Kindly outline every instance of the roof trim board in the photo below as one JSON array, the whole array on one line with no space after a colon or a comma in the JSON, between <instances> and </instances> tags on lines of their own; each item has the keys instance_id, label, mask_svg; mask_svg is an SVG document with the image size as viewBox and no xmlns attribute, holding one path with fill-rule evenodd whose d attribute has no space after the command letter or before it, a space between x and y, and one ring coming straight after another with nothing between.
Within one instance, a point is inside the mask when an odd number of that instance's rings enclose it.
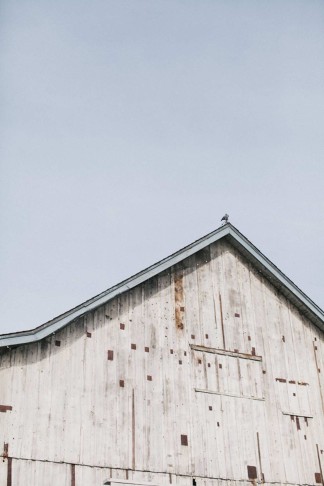
<instances>
[{"instance_id":1,"label":"roof trim board","mask_svg":"<svg viewBox=\"0 0 324 486\"><path fill-rule=\"evenodd\" d=\"M221 239L225 238L235 247L263 274L289 299L319 328L324 332L324 312L310 299L248 240L230 223L228 223L166 258L156 263L144 270L92 298L67 312L32 330L0 335L0 347L18 346L39 341L59 330L88 312L100 306L120 294L138 285L164 271L207 246Z\"/></svg>"}]
</instances>

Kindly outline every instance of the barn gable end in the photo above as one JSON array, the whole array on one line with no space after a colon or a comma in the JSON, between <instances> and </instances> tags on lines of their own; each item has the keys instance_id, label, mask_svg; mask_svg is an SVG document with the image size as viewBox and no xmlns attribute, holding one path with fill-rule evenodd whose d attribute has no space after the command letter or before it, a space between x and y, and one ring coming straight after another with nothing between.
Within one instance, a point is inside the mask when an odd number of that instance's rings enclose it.
<instances>
[{"instance_id":1,"label":"barn gable end","mask_svg":"<svg viewBox=\"0 0 324 486\"><path fill-rule=\"evenodd\" d=\"M56 479L50 484L101 484L109 477L127 482L194 484L237 482L244 485L251 482L303 484L321 484L324 463L323 334L317 306L293 289L279 287L279 277L273 273L270 278L264 261L258 265L242 246L228 233L221 237L206 239L207 244L193 246L179 258L171 259L155 273L150 269L142 281L115 295L111 291L108 299L60 327L35 342L15 344L11 349L3 348L0 357L0 444L5 444L0 470L0 478L11 476L11 486L22 484L25 477L30 478L28 484L45 484L49 474ZM39 329L49 331L50 324ZM24 337L16 333L12 339ZM232 225L224 225L234 232Z\"/></svg>"}]
</instances>

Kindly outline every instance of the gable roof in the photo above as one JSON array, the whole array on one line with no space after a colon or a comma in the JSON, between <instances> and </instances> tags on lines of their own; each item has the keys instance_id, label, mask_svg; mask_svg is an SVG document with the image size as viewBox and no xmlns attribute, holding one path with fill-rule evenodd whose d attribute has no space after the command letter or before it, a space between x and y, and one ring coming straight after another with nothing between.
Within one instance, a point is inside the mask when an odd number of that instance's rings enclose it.
<instances>
[{"instance_id":1,"label":"gable roof","mask_svg":"<svg viewBox=\"0 0 324 486\"><path fill-rule=\"evenodd\" d=\"M36 342L56 332L81 316L105 303L120 294L140 284L176 264L207 246L223 238L230 242L247 260L283 294L311 321L324 332L324 312L268 259L244 236L230 223L226 224L173 254L92 298L61 315L32 330L0 335L0 347L11 347Z\"/></svg>"}]
</instances>

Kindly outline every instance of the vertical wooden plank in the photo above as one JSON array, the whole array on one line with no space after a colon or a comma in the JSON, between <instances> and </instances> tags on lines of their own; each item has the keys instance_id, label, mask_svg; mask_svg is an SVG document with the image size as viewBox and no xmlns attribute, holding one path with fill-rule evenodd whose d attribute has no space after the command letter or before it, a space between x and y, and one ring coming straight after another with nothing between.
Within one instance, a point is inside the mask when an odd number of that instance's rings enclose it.
<instances>
[{"instance_id":1,"label":"vertical wooden plank","mask_svg":"<svg viewBox=\"0 0 324 486\"><path fill-rule=\"evenodd\" d=\"M12 459L13 458L9 457L7 459L7 486L12 486Z\"/></svg>"},{"instance_id":2,"label":"vertical wooden plank","mask_svg":"<svg viewBox=\"0 0 324 486\"><path fill-rule=\"evenodd\" d=\"M76 486L75 477L75 465L73 464L71 464L71 486Z\"/></svg>"}]
</instances>

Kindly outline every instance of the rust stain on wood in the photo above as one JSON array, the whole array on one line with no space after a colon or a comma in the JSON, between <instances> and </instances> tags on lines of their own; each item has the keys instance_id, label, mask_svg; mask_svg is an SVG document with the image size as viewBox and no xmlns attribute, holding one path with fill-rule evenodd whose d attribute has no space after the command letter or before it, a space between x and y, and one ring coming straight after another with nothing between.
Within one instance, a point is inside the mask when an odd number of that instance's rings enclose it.
<instances>
[{"instance_id":1,"label":"rust stain on wood","mask_svg":"<svg viewBox=\"0 0 324 486\"><path fill-rule=\"evenodd\" d=\"M300 417L296 416L296 422L297 430L300 430L301 429L300 424L299 418Z\"/></svg>"},{"instance_id":2,"label":"rust stain on wood","mask_svg":"<svg viewBox=\"0 0 324 486\"><path fill-rule=\"evenodd\" d=\"M7 468L7 486L12 486L12 458L8 457Z\"/></svg>"},{"instance_id":3,"label":"rust stain on wood","mask_svg":"<svg viewBox=\"0 0 324 486\"><path fill-rule=\"evenodd\" d=\"M4 413L8 411L12 411L12 406L6 405L0 405L0 412L3 412Z\"/></svg>"},{"instance_id":4,"label":"rust stain on wood","mask_svg":"<svg viewBox=\"0 0 324 486\"><path fill-rule=\"evenodd\" d=\"M107 359L111 361L114 359L114 351L112 350L108 350L108 354Z\"/></svg>"},{"instance_id":5,"label":"rust stain on wood","mask_svg":"<svg viewBox=\"0 0 324 486\"><path fill-rule=\"evenodd\" d=\"M187 435L181 435L181 445L184 446L188 446L188 439Z\"/></svg>"},{"instance_id":6,"label":"rust stain on wood","mask_svg":"<svg viewBox=\"0 0 324 486\"><path fill-rule=\"evenodd\" d=\"M121 330L125 330L125 324L124 323L120 323L120 328Z\"/></svg>"},{"instance_id":7,"label":"rust stain on wood","mask_svg":"<svg viewBox=\"0 0 324 486\"><path fill-rule=\"evenodd\" d=\"M257 479L257 468L254 466L249 466L248 464L247 468L248 476L249 479L253 480Z\"/></svg>"},{"instance_id":8,"label":"rust stain on wood","mask_svg":"<svg viewBox=\"0 0 324 486\"><path fill-rule=\"evenodd\" d=\"M9 445L8 443L4 443L3 455L3 459L7 459L8 457L9 449Z\"/></svg>"},{"instance_id":9,"label":"rust stain on wood","mask_svg":"<svg viewBox=\"0 0 324 486\"><path fill-rule=\"evenodd\" d=\"M71 486L75 486L76 485L75 478L75 464L71 464Z\"/></svg>"},{"instance_id":10,"label":"rust stain on wood","mask_svg":"<svg viewBox=\"0 0 324 486\"><path fill-rule=\"evenodd\" d=\"M175 274L174 278L175 300L175 318L176 328L180 330L184 329L184 302L183 279L183 275L179 273Z\"/></svg>"},{"instance_id":11,"label":"rust stain on wood","mask_svg":"<svg viewBox=\"0 0 324 486\"><path fill-rule=\"evenodd\" d=\"M322 480L321 473L317 472L316 471L314 475L315 477L315 483L320 484L322 483Z\"/></svg>"}]
</instances>

